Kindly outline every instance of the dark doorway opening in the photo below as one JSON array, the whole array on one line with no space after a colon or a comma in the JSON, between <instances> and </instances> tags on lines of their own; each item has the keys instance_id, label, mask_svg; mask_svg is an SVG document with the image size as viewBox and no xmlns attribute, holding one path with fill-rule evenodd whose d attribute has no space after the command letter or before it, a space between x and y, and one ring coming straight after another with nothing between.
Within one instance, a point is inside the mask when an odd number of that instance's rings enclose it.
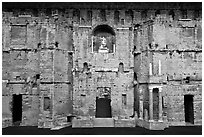
<instances>
[{"instance_id":1,"label":"dark doorway opening","mask_svg":"<svg viewBox=\"0 0 204 137\"><path fill-rule=\"evenodd\" d=\"M184 95L184 102L185 116L185 122L189 123L194 124L194 115L193 100L193 95Z\"/></svg>"},{"instance_id":2,"label":"dark doorway opening","mask_svg":"<svg viewBox=\"0 0 204 137\"><path fill-rule=\"evenodd\" d=\"M12 112L13 125L18 126L19 126L22 120L22 95L21 94L19 95L13 95L13 105L12 103L13 107Z\"/></svg>"},{"instance_id":3,"label":"dark doorway opening","mask_svg":"<svg viewBox=\"0 0 204 137\"><path fill-rule=\"evenodd\" d=\"M97 96L96 101L96 118L110 118L112 117L111 110L111 106L110 102L111 104L111 99L107 98L108 97L102 98L98 98Z\"/></svg>"},{"instance_id":4,"label":"dark doorway opening","mask_svg":"<svg viewBox=\"0 0 204 137\"><path fill-rule=\"evenodd\" d=\"M159 89L158 88L154 88L153 91L153 118L154 120L158 120L159 118Z\"/></svg>"}]
</instances>

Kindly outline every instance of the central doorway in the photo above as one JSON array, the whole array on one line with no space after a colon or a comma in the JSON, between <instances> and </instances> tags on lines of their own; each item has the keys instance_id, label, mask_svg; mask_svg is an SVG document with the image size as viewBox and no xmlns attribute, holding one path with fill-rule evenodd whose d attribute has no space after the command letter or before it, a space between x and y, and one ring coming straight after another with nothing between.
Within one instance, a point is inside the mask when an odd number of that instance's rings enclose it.
<instances>
[{"instance_id":1,"label":"central doorway","mask_svg":"<svg viewBox=\"0 0 204 137\"><path fill-rule=\"evenodd\" d=\"M13 102L12 107L13 105L12 113L13 125L18 126L19 126L22 120L22 95L21 94L19 95L15 95L14 93L13 98Z\"/></svg>"},{"instance_id":2,"label":"central doorway","mask_svg":"<svg viewBox=\"0 0 204 137\"><path fill-rule=\"evenodd\" d=\"M111 112L111 104L110 106L111 102L111 99L105 98L107 97L103 98L98 98L97 96L96 101L96 116L94 117L99 118L111 118L112 117Z\"/></svg>"},{"instance_id":3,"label":"central doorway","mask_svg":"<svg viewBox=\"0 0 204 137\"><path fill-rule=\"evenodd\" d=\"M111 108L111 97L110 92L111 94L111 89L108 87L99 87L98 89L97 87L98 94L96 98L96 112L95 117L98 118L110 118L112 117Z\"/></svg>"},{"instance_id":4,"label":"central doorway","mask_svg":"<svg viewBox=\"0 0 204 137\"><path fill-rule=\"evenodd\" d=\"M185 122L189 123L194 124L194 115L193 100L193 95L184 95L184 102L185 116Z\"/></svg>"}]
</instances>

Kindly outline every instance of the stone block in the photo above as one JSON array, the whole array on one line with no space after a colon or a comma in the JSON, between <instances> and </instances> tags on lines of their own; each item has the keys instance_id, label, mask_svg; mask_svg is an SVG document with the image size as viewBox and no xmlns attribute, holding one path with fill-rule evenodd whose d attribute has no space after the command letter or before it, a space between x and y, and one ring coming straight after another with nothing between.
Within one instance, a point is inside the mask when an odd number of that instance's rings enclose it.
<instances>
[{"instance_id":1,"label":"stone block","mask_svg":"<svg viewBox=\"0 0 204 137\"><path fill-rule=\"evenodd\" d=\"M78 119L74 118L72 121L72 128L88 128L93 127L93 120L89 119Z\"/></svg>"},{"instance_id":2,"label":"stone block","mask_svg":"<svg viewBox=\"0 0 204 137\"><path fill-rule=\"evenodd\" d=\"M40 104L39 97L37 96L27 95L23 95L23 100L21 101L23 101L22 105L23 103L23 107L22 111L23 109L22 118L23 118L22 121L22 125L25 126L38 126L39 112L40 112L39 108Z\"/></svg>"},{"instance_id":3,"label":"stone block","mask_svg":"<svg viewBox=\"0 0 204 137\"><path fill-rule=\"evenodd\" d=\"M114 119L112 118L94 118L93 121L93 126L96 127L114 127Z\"/></svg>"},{"instance_id":4,"label":"stone block","mask_svg":"<svg viewBox=\"0 0 204 137\"><path fill-rule=\"evenodd\" d=\"M114 127L135 127L136 125L135 123L135 119L117 119L119 120L114 120Z\"/></svg>"},{"instance_id":5,"label":"stone block","mask_svg":"<svg viewBox=\"0 0 204 137\"><path fill-rule=\"evenodd\" d=\"M12 96L2 96L2 119L8 119L12 118L12 111L11 113L12 109L11 111L12 107Z\"/></svg>"}]
</instances>

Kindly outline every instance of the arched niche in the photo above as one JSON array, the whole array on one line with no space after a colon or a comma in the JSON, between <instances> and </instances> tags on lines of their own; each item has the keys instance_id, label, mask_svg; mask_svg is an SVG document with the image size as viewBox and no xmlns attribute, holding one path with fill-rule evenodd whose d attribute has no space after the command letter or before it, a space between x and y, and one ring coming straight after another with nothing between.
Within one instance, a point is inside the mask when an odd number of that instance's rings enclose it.
<instances>
[{"instance_id":1,"label":"arched niche","mask_svg":"<svg viewBox=\"0 0 204 137\"><path fill-rule=\"evenodd\" d=\"M93 29L92 36L92 42L93 40L92 48L92 52L103 53L111 53L115 52L115 43L116 39L115 37L115 33L113 29L113 28L108 25L99 25Z\"/></svg>"}]
</instances>

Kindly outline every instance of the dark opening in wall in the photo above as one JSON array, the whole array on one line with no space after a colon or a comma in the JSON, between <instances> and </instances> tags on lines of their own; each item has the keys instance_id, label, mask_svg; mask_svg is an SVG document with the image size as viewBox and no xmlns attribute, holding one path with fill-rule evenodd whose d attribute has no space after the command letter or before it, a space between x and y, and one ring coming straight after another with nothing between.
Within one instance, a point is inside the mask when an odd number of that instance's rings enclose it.
<instances>
[{"instance_id":1,"label":"dark opening in wall","mask_svg":"<svg viewBox=\"0 0 204 137\"><path fill-rule=\"evenodd\" d=\"M44 111L50 111L51 107L51 101L49 97L44 97Z\"/></svg>"},{"instance_id":2,"label":"dark opening in wall","mask_svg":"<svg viewBox=\"0 0 204 137\"><path fill-rule=\"evenodd\" d=\"M83 66L83 70L84 72L88 71L88 63L86 62L84 62Z\"/></svg>"},{"instance_id":3,"label":"dark opening in wall","mask_svg":"<svg viewBox=\"0 0 204 137\"><path fill-rule=\"evenodd\" d=\"M126 94L122 94L122 107L126 107L127 103L127 95Z\"/></svg>"},{"instance_id":4,"label":"dark opening in wall","mask_svg":"<svg viewBox=\"0 0 204 137\"><path fill-rule=\"evenodd\" d=\"M118 24L120 19L119 18L119 11L115 11L114 14L114 23L117 25Z\"/></svg>"},{"instance_id":5,"label":"dark opening in wall","mask_svg":"<svg viewBox=\"0 0 204 137\"><path fill-rule=\"evenodd\" d=\"M182 19L187 19L187 10L182 10Z\"/></svg>"},{"instance_id":6,"label":"dark opening in wall","mask_svg":"<svg viewBox=\"0 0 204 137\"><path fill-rule=\"evenodd\" d=\"M143 10L141 13L141 17L143 21L144 20L147 18L147 10Z\"/></svg>"},{"instance_id":7,"label":"dark opening in wall","mask_svg":"<svg viewBox=\"0 0 204 137\"><path fill-rule=\"evenodd\" d=\"M170 10L169 12L169 16L171 16L174 21L175 15L175 14L173 10Z\"/></svg>"},{"instance_id":8,"label":"dark opening in wall","mask_svg":"<svg viewBox=\"0 0 204 137\"><path fill-rule=\"evenodd\" d=\"M72 122L73 116L67 116L67 122Z\"/></svg>"},{"instance_id":9,"label":"dark opening in wall","mask_svg":"<svg viewBox=\"0 0 204 137\"><path fill-rule=\"evenodd\" d=\"M153 118L154 120L158 120L159 118L159 89L157 88L153 88Z\"/></svg>"},{"instance_id":10,"label":"dark opening in wall","mask_svg":"<svg viewBox=\"0 0 204 137\"><path fill-rule=\"evenodd\" d=\"M199 10L195 10L194 13L194 20L195 20L200 17Z\"/></svg>"},{"instance_id":11,"label":"dark opening in wall","mask_svg":"<svg viewBox=\"0 0 204 137\"><path fill-rule=\"evenodd\" d=\"M36 74L36 79L40 79L40 74Z\"/></svg>"},{"instance_id":12,"label":"dark opening in wall","mask_svg":"<svg viewBox=\"0 0 204 137\"><path fill-rule=\"evenodd\" d=\"M194 112L193 99L193 95L184 95L184 102L185 116L185 122L189 123L194 124Z\"/></svg>"},{"instance_id":13,"label":"dark opening in wall","mask_svg":"<svg viewBox=\"0 0 204 137\"><path fill-rule=\"evenodd\" d=\"M20 81L21 79L21 77L20 76L16 76L16 81Z\"/></svg>"},{"instance_id":14,"label":"dark opening in wall","mask_svg":"<svg viewBox=\"0 0 204 137\"><path fill-rule=\"evenodd\" d=\"M121 61L121 63L119 63L119 67L118 71L121 73L125 72L124 71L124 65Z\"/></svg>"},{"instance_id":15,"label":"dark opening in wall","mask_svg":"<svg viewBox=\"0 0 204 137\"><path fill-rule=\"evenodd\" d=\"M155 13L155 17L158 15L160 15L160 10L157 10Z\"/></svg>"},{"instance_id":16,"label":"dark opening in wall","mask_svg":"<svg viewBox=\"0 0 204 137\"><path fill-rule=\"evenodd\" d=\"M190 77L188 75L184 80L185 83L190 83Z\"/></svg>"},{"instance_id":17,"label":"dark opening in wall","mask_svg":"<svg viewBox=\"0 0 204 137\"><path fill-rule=\"evenodd\" d=\"M13 124L17 126L20 125L20 124L22 120L22 95L21 94L17 95L14 94L13 96L12 109L12 116Z\"/></svg>"},{"instance_id":18,"label":"dark opening in wall","mask_svg":"<svg viewBox=\"0 0 204 137\"><path fill-rule=\"evenodd\" d=\"M86 104L85 105L86 101L86 95L85 94L81 94L81 107L85 106Z\"/></svg>"},{"instance_id":19,"label":"dark opening in wall","mask_svg":"<svg viewBox=\"0 0 204 137\"><path fill-rule=\"evenodd\" d=\"M52 12L52 9L50 8L46 8L46 13L45 11L46 15L47 16L51 16Z\"/></svg>"},{"instance_id":20,"label":"dark opening in wall","mask_svg":"<svg viewBox=\"0 0 204 137\"><path fill-rule=\"evenodd\" d=\"M106 12L103 8L101 11L100 9L100 16L102 21L106 21Z\"/></svg>"},{"instance_id":21,"label":"dark opening in wall","mask_svg":"<svg viewBox=\"0 0 204 137\"><path fill-rule=\"evenodd\" d=\"M124 25L125 24L125 20L123 19L121 19L121 25Z\"/></svg>"},{"instance_id":22,"label":"dark opening in wall","mask_svg":"<svg viewBox=\"0 0 204 137\"><path fill-rule=\"evenodd\" d=\"M138 81L137 80L137 75L135 71L134 73L134 80Z\"/></svg>"},{"instance_id":23,"label":"dark opening in wall","mask_svg":"<svg viewBox=\"0 0 204 137\"><path fill-rule=\"evenodd\" d=\"M132 22L133 20L134 14L133 16L133 11L131 10L127 10L126 12L125 10L125 14L127 22Z\"/></svg>"},{"instance_id":24,"label":"dark opening in wall","mask_svg":"<svg viewBox=\"0 0 204 137\"><path fill-rule=\"evenodd\" d=\"M76 9L74 9L73 12L73 18L74 22L79 23L80 21L80 10Z\"/></svg>"}]
</instances>

